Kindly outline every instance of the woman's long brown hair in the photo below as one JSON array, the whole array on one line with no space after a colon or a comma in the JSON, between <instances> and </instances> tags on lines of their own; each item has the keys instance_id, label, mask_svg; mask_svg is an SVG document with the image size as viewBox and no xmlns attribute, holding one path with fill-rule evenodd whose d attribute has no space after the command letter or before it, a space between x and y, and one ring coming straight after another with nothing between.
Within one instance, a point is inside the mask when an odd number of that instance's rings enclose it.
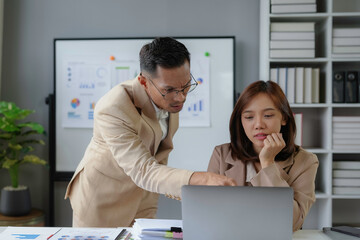
<instances>
[{"instance_id":1,"label":"woman's long brown hair","mask_svg":"<svg viewBox=\"0 0 360 240\"><path fill-rule=\"evenodd\" d=\"M280 131L286 144L285 148L275 157L275 161L285 161L298 147L294 143L296 132L296 127L293 113L285 95L279 85L272 81L256 81L248 86L242 93L237 101L231 116L229 127L230 129L231 142L230 144L233 158L237 158L244 161L251 160L258 160L258 156L254 151L252 143L247 136L243 127L241 119L242 112L247 104L257 95L263 93L267 94L272 100L275 106L281 113L286 122L286 125L281 127Z\"/></svg>"}]
</instances>

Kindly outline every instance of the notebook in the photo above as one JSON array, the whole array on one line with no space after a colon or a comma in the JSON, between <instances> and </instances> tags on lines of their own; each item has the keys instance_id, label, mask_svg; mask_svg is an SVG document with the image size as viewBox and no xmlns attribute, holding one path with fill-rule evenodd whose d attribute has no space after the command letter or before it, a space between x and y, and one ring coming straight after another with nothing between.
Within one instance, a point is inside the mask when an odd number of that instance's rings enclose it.
<instances>
[{"instance_id":1,"label":"notebook","mask_svg":"<svg viewBox=\"0 0 360 240\"><path fill-rule=\"evenodd\" d=\"M257 240L261 239L274 240L288 240L292 239L293 208L293 190L289 187L251 187L209 186L195 186L187 185L182 187L182 208L183 230L184 240L189 240L204 239L208 240L231 239L236 239Z\"/></svg>"},{"instance_id":2,"label":"notebook","mask_svg":"<svg viewBox=\"0 0 360 240\"><path fill-rule=\"evenodd\" d=\"M323 228L323 232L331 239L351 240L359 240L360 236L358 235L360 232L360 228L348 227L343 226L339 226L337 227L325 227Z\"/></svg>"}]
</instances>

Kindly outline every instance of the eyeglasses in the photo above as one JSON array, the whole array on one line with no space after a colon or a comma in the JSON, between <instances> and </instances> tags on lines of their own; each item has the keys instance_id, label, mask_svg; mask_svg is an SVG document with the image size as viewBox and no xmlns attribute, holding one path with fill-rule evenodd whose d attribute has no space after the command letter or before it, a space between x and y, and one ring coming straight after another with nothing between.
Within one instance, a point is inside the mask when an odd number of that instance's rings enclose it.
<instances>
[{"instance_id":1,"label":"eyeglasses","mask_svg":"<svg viewBox=\"0 0 360 240\"><path fill-rule=\"evenodd\" d=\"M183 88L178 90L177 89L165 90L163 90L167 93L163 93L160 90L151 79L151 78L142 74L144 76L149 79L149 80L154 86L161 95L165 100L169 100L175 98L173 97L177 96L181 91L183 95L186 95L191 92L197 87L198 83L195 79L192 74L190 74L191 76L190 83ZM191 83L192 80L195 83Z\"/></svg>"}]
</instances>

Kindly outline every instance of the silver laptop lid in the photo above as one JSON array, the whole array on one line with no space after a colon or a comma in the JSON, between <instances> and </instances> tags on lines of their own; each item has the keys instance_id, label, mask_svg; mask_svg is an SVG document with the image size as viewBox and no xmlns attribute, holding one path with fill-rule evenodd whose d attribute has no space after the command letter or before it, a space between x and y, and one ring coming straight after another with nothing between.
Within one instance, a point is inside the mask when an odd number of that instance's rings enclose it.
<instances>
[{"instance_id":1,"label":"silver laptop lid","mask_svg":"<svg viewBox=\"0 0 360 240\"><path fill-rule=\"evenodd\" d=\"M191 240L204 239L209 240L232 239L257 240L263 239L272 240L288 240L292 239L293 210L293 190L289 187L241 187L219 186L193 186L187 185L182 187L182 210L183 228L184 240Z\"/></svg>"}]
</instances>

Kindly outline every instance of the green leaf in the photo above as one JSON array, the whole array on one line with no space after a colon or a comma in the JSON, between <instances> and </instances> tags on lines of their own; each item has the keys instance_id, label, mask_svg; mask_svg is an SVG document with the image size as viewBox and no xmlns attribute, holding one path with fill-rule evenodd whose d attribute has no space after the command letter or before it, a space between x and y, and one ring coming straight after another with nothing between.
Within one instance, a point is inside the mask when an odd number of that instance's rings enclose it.
<instances>
[{"instance_id":1,"label":"green leaf","mask_svg":"<svg viewBox=\"0 0 360 240\"><path fill-rule=\"evenodd\" d=\"M11 132L20 131L20 128L16 126L14 122L9 119L8 119L5 117L0 117L0 129L6 132Z\"/></svg>"},{"instance_id":2,"label":"green leaf","mask_svg":"<svg viewBox=\"0 0 360 240\"><path fill-rule=\"evenodd\" d=\"M18 151L22 149L22 146L19 144L14 144L10 143L8 144L9 148L11 148L13 150Z\"/></svg>"},{"instance_id":3,"label":"green leaf","mask_svg":"<svg viewBox=\"0 0 360 240\"><path fill-rule=\"evenodd\" d=\"M44 141L43 140L29 139L27 140L26 140L18 142L18 144L23 145L32 144L36 144L45 145Z\"/></svg>"},{"instance_id":4,"label":"green leaf","mask_svg":"<svg viewBox=\"0 0 360 240\"><path fill-rule=\"evenodd\" d=\"M8 169L9 169L19 163L19 161L15 159L10 159L6 157L4 162L2 166L3 168Z\"/></svg>"},{"instance_id":5,"label":"green leaf","mask_svg":"<svg viewBox=\"0 0 360 240\"><path fill-rule=\"evenodd\" d=\"M22 133L21 132L21 136L26 136L34 134L38 134L38 132L34 130L30 130L26 131Z\"/></svg>"},{"instance_id":6,"label":"green leaf","mask_svg":"<svg viewBox=\"0 0 360 240\"><path fill-rule=\"evenodd\" d=\"M34 155L25 155L23 159L22 163L29 163L36 164L45 165L48 163L45 160L41 159L38 157Z\"/></svg>"},{"instance_id":7,"label":"green leaf","mask_svg":"<svg viewBox=\"0 0 360 240\"><path fill-rule=\"evenodd\" d=\"M6 155L6 150L4 149L0 151L0 161L3 160Z\"/></svg>"},{"instance_id":8,"label":"green leaf","mask_svg":"<svg viewBox=\"0 0 360 240\"><path fill-rule=\"evenodd\" d=\"M26 127L28 127L34 130L38 133L40 134L44 133L44 129L42 125L38 123L32 122L29 122L21 124L17 125L21 128Z\"/></svg>"},{"instance_id":9,"label":"green leaf","mask_svg":"<svg viewBox=\"0 0 360 240\"><path fill-rule=\"evenodd\" d=\"M16 104L12 102L8 102L2 101L0 103L0 114L2 114L7 118L13 120L18 120L23 119L30 114L34 112L33 110L22 109L16 106Z\"/></svg>"},{"instance_id":10,"label":"green leaf","mask_svg":"<svg viewBox=\"0 0 360 240\"><path fill-rule=\"evenodd\" d=\"M0 139L8 140L12 138L14 136L10 133L3 133L1 134L0 135Z\"/></svg>"},{"instance_id":11,"label":"green leaf","mask_svg":"<svg viewBox=\"0 0 360 240\"><path fill-rule=\"evenodd\" d=\"M31 152L35 150L34 149L32 146L25 146L27 147L23 147L22 152L25 153Z\"/></svg>"}]
</instances>

